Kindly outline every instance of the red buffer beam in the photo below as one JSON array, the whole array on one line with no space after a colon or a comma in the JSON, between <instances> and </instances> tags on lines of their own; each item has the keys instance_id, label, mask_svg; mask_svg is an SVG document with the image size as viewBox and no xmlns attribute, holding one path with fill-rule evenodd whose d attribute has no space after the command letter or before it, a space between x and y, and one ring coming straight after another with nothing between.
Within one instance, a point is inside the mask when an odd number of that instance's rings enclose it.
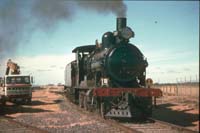
<instances>
[{"instance_id":1,"label":"red buffer beam","mask_svg":"<svg viewBox=\"0 0 200 133\"><path fill-rule=\"evenodd\" d=\"M97 88L93 90L93 95L96 96L106 97L109 96L119 96L123 93L126 92L134 94L135 96L148 97L161 97L162 95L162 91L160 89L152 88Z\"/></svg>"}]
</instances>

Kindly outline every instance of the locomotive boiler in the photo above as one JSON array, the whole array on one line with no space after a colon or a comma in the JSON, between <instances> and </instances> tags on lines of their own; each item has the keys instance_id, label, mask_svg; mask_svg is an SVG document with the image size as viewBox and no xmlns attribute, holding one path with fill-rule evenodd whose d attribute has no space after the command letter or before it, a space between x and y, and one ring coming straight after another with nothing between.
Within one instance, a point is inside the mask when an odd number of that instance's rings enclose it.
<instances>
[{"instance_id":1,"label":"locomotive boiler","mask_svg":"<svg viewBox=\"0 0 200 133\"><path fill-rule=\"evenodd\" d=\"M158 89L150 88L146 88L145 84L146 74L146 68L148 64L146 59L140 50L134 45L129 42L129 39L135 35L131 28L126 26L126 18L117 18L116 31L112 32L107 32L103 34L101 44L96 39L95 45L82 46L75 48L72 52L76 54L76 60L70 63L66 66L65 73L65 88L68 96L72 97L72 99L82 107L86 109L97 109L102 116L115 117L126 117L143 116L147 116L151 115L152 109L152 97L157 97L162 95L162 92Z\"/></svg>"}]
</instances>

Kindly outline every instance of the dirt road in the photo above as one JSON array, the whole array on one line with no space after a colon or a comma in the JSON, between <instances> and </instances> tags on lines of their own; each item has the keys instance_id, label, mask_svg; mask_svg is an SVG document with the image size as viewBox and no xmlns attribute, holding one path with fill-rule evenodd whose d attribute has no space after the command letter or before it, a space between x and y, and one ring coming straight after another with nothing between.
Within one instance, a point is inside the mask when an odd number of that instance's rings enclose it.
<instances>
[{"instance_id":1,"label":"dirt road","mask_svg":"<svg viewBox=\"0 0 200 133\"><path fill-rule=\"evenodd\" d=\"M11 105L11 104L6 107L7 112L6 115L7 116L14 118L14 120L45 130L49 132L55 133L56 132L60 133L61 132L82 132L80 133L87 132L124 132L119 129L110 126L92 116L88 116L88 115L84 113L74 109L69 101L66 101L62 95L63 88L59 87L60 88L48 87L47 89L37 90L36 89L33 93L33 100L31 105L25 105L21 106L17 105Z\"/></svg>"}]
</instances>

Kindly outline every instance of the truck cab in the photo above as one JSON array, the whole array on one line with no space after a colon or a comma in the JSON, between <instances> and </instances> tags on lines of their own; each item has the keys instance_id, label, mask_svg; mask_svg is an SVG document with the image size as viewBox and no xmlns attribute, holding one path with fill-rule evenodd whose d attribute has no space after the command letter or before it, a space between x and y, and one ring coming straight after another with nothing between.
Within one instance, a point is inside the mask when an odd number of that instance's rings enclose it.
<instances>
[{"instance_id":1,"label":"truck cab","mask_svg":"<svg viewBox=\"0 0 200 133\"><path fill-rule=\"evenodd\" d=\"M21 101L28 103L30 103L32 98L32 79L30 75L7 75L3 77L0 82L0 95L3 95L6 99L6 101L16 102Z\"/></svg>"}]
</instances>

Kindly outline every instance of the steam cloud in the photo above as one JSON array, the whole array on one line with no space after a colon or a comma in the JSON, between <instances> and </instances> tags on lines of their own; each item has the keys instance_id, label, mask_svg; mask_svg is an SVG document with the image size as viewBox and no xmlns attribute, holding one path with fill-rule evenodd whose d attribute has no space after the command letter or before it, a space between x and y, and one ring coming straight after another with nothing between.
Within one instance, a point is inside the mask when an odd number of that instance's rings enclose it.
<instances>
[{"instance_id":1,"label":"steam cloud","mask_svg":"<svg viewBox=\"0 0 200 133\"><path fill-rule=\"evenodd\" d=\"M54 29L57 24L62 21L68 21L72 19L77 8L82 8L84 9L97 11L99 13L103 14L112 13L119 17L122 17L126 15L126 7L122 0L104 1L98 1L94 0L86 1L81 1L77 0L77 1L53 0L22 0L18 1L14 0L2 0L0 3L0 62L3 57L8 55L10 56L15 54L15 52L20 44L24 44L20 42L28 40L31 34L33 29L43 29L46 33L50 29Z\"/></svg>"}]
</instances>

